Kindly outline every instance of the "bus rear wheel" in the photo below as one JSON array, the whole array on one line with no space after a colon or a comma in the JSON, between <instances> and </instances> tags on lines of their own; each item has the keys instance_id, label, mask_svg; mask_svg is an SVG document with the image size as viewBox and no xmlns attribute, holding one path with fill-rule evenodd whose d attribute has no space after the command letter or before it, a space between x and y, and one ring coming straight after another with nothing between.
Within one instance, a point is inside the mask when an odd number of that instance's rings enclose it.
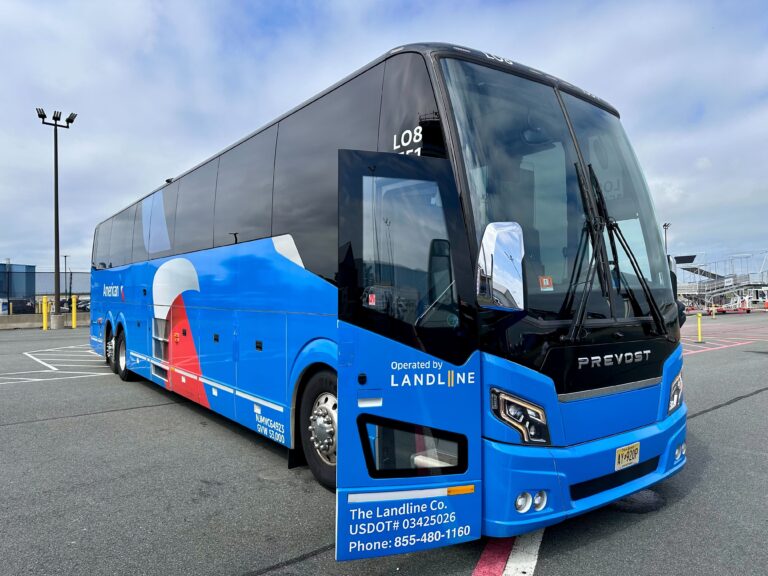
<instances>
[{"instance_id":1,"label":"bus rear wheel","mask_svg":"<svg viewBox=\"0 0 768 576\"><path fill-rule=\"evenodd\" d=\"M337 378L334 372L323 370L313 375L308 382L303 394L300 409L300 431L303 449L309 467L318 482L329 489L336 489L336 470L338 419Z\"/></svg>"},{"instance_id":2,"label":"bus rear wheel","mask_svg":"<svg viewBox=\"0 0 768 576\"><path fill-rule=\"evenodd\" d=\"M133 379L133 373L127 369L127 351L125 334L122 330L117 336L115 346L114 361L116 372L123 381L129 381Z\"/></svg>"}]
</instances>

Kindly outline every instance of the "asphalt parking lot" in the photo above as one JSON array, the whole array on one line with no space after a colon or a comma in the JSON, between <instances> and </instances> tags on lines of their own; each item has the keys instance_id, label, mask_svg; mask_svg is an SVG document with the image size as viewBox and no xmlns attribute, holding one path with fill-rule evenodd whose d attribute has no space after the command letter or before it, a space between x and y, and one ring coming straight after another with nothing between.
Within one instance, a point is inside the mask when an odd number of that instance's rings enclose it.
<instances>
[{"instance_id":1,"label":"asphalt parking lot","mask_svg":"<svg viewBox=\"0 0 768 576\"><path fill-rule=\"evenodd\" d=\"M333 561L334 495L316 484L307 468L288 470L286 451L261 437L145 381L123 383L88 349L86 330L53 331L19 330L0 333L0 574L224 574L238 576L269 574L482 574L479 562L498 541L482 541L423 553L343 564ZM688 463L684 471L651 491L545 530L531 552L536 575L756 574L768 574L768 345L768 313L703 319L705 343L696 342L695 316L684 327L686 401L689 407Z\"/></svg>"}]
</instances>

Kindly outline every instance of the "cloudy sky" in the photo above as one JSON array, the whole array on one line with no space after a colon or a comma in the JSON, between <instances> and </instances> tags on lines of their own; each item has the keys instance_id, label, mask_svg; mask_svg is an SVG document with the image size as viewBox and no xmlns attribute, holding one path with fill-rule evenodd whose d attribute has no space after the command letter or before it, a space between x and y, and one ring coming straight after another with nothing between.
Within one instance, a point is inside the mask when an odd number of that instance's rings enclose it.
<instances>
[{"instance_id":1,"label":"cloudy sky","mask_svg":"<svg viewBox=\"0 0 768 576\"><path fill-rule=\"evenodd\" d=\"M157 1L103 2L0 0L0 258L52 268L52 133L34 116L36 106L80 114L71 130L60 132L61 245L76 271L89 268L92 231L97 222L351 72L391 48L415 41L446 41L498 54L552 73L608 100L618 108L650 183L660 221L672 221L669 238L672 253L728 253L768 249L768 5L764 0L735 2L516 2L325 1L235 2Z\"/></svg>"}]
</instances>

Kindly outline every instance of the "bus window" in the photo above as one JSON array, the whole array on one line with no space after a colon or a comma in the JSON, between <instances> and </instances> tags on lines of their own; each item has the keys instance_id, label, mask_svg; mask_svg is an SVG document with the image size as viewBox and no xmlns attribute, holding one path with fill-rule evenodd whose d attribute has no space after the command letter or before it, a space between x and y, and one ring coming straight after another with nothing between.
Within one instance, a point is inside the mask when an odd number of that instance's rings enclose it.
<instances>
[{"instance_id":1,"label":"bus window","mask_svg":"<svg viewBox=\"0 0 768 576\"><path fill-rule=\"evenodd\" d=\"M179 180L179 193L177 201L173 250L175 254L188 252L213 247L213 236L214 196L219 160L215 158Z\"/></svg>"},{"instance_id":2,"label":"bus window","mask_svg":"<svg viewBox=\"0 0 768 576\"><path fill-rule=\"evenodd\" d=\"M445 158L446 154L441 125L433 90L423 57L414 53L405 53L386 60L379 137L379 151Z\"/></svg>"},{"instance_id":3,"label":"bus window","mask_svg":"<svg viewBox=\"0 0 768 576\"><path fill-rule=\"evenodd\" d=\"M273 172L277 131L277 125L272 127L250 138L221 156L216 190L214 232L214 246L226 245L271 236Z\"/></svg>"},{"instance_id":4,"label":"bus window","mask_svg":"<svg viewBox=\"0 0 768 576\"><path fill-rule=\"evenodd\" d=\"M456 328L457 324L455 288L452 278L448 232L439 189L436 182L365 176L363 180L363 287L363 306L412 325L427 327Z\"/></svg>"},{"instance_id":5,"label":"bus window","mask_svg":"<svg viewBox=\"0 0 768 576\"><path fill-rule=\"evenodd\" d=\"M281 121L279 127L275 167L273 222L273 235L292 234L302 259L307 269L331 281L335 276L337 260L337 227L338 149L376 150L383 70L384 66L380 64Z\"/></svg>"},{"instance_id":6,"label":"bus window","mask_svg":"<svg viewBox=\"0 0 768 576\"><path fill-rule=\"evenodd\" d=\"M152 195L140 201L136 206L136 215L133 234L132 262L141 262L147 260L148 257L147 250L152 200Z\"/></svg>"},{"instance_id":7,"label":"bus window","mask_svg":"<svg viewBox=\"0 0 768 576\"><path fill-rule=\"evenodd\" d=\"M151 258L166 256L172 254L172 246L175 222L178 182L174 182L159 190L152 195L152 204L150 221L149 244L148 251Z\"/></svg>"},{"instance_id":8,"label":"bus window","mask_svg":"<svg viewBox=\"0 0 768 576\"><path fill-rule=\"evenodd\" d=\"M109 259L108 267L117 267L130 263L132 247L132 240L136 207L137 206L133 205L116 215L113 220L110 244Z\"/></svg>"},{"instance_id":9,"label":"bus window","mask_svg":"<svg viewBox=\"0 0 768 576\"><path fill-rule=\"evenodd\" d=\"M467 438L461 434L363 413L358 420L358 430L361 437L368 473L373 478L428 476L463 473L467 468Z\"/></svg>"},{"instance_id":10,"label":"bus window","mask_svg":"<svg viewBox=\"0 0 768 576\"><path fill-rule=\"evenodd\" d=\"M113 219L111 218L99 225L97 230L94 251L94 259L93 264L96 269L104 269L108 267L112 224Z\"/></svg>"}]
</instances>

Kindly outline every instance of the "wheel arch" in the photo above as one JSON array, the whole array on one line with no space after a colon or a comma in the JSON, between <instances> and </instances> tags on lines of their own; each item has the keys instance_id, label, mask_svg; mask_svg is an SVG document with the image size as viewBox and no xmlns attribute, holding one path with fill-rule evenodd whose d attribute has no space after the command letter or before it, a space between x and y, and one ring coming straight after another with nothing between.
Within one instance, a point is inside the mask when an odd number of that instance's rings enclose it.
<instances>
[{"instance_id":1,"label":"wheel arch","mask_svg":"<svg viewBox=\"0 0 768 576\"><path fill-rule=\"evenodd\" d=\"M292 368L289 380L291 388L290 420L291 440L289 448L293 450L301 449L301 440L297 425L297 416L298 404L308 381L316 373L323 370L328 370L338 373L337 367L338 363L338 347L335 341L327 339L316 339L307 343L298 354Z\"/></svg>"}]
</instances>

